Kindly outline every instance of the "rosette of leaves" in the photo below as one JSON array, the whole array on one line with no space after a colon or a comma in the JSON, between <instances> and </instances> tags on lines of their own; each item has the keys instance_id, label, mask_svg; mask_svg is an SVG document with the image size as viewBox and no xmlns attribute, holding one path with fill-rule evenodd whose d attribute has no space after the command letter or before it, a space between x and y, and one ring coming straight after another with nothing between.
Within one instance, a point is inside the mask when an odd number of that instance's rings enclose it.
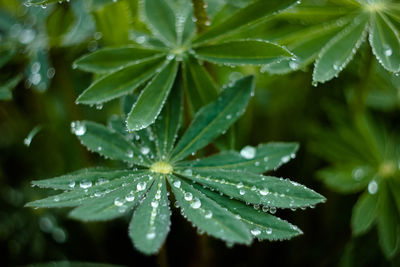
<instances>
[{"instance_id":1,"label":"rosette of leaves","mask_svg":"<svg viewBox=\"0 0 400 267\"><path fill-rule=\"evenodd\" d=\"M92 105L99 105L111 100L131 93L144 87L126 119L127 128L131 131L135 131L145 128L154 122L162 109L177 76L182 77L185 83L185 88L191 110L195 111L216 98L219 93L213 80L202 64L202 60L218 64L233 65L253 64L258 65L274 62L293 55L282 46L261 39L228 39L234 34L241 31L250 26L265 20L273 13L279 12L285 8L292 5L294 1L257 1L239 10L231 16L219 23L210 26L205 32L195 35L196 24L193 20L193 8L190 1L145 0L140 3L141 14L152 34L151 36L144 36L137 44L118 47L108 47L82 57L75 62L74 66L82 70L97 73L100 77L93 82L77 99L77 103Z\"/></svg>"},{"instance_id":2,"label":"rosette of leaves","mask_svg":"<svg viewBox=\"0 0 400 267\"><path fill-rule=\"evenodd\" d=\"M319 171L318 176L330 189L343 194L353 194L358 193L360 196L353 208L351 222L353 236L357 237L371 230L376 225L382 251L387 258L392 258L398 254L400 245L400 138L388 135L384 126L364 117L356 121L353 126L345 119L346 113L335 113L336 129L318 131L316 137L318 141L314 149L319 155L327 160L332 165Z\"/></svg>"},{"instance_id":3,"label":"rosette of leaves","mask_svg":"<svg viewBox=\"0 0 400 267\"><path fill-rule=\"evenodd\" d=\"M63 193L28 203L29 207L77 207L70 212L71 217L85 221L114 219L134 210L128 233L136 248L146 254L156 253L166 238L170 227L170 207L169 200L173 195L184 216L203 232L230 243L250 244L254 238L273 240L289 239L302 233L297 227L272 215L279 208L303 208L312 206L325 200L323 196L291 180L262 175L264 172L275 169L292 158L297 149L297 144L289 143L272 143L262 144L257 147L246 147L239 153L235 151L224 151L205 158L189 160L198 150L204 147L229 128L244 111L253 92L253 79L249 76L237 81L222 92L218 99L202 108L195 116L191 124L175 144L181 121L182 96L179 83L175 83L171 97L154 124L145 129L131 133L125 131L123 119L112 119L109 128L90 121L73 122L73 131L87 148L105 157L126 162L128 167L118 170L99 168L84 169L56 178L34 181L33 185L65 191Z\"/></svg>"},{"instance_id":4,"label":"rosette of leaves","mask_svg":"<svg viewBox=\"0 0 400 267\"><path fill-rule=\"evenodd\" d=\"M389 72L398 73L400 69L400 39L399 35L400 9L400 4L389 0L351 0L349 1L327 1L321 5L316 5L315 2L305 1L281 15L278 19L291 20L296 19L297 25L299 20L305 23L307 27L300 27L291 25L280 33L273 41L286 46L295 54L296 58L266 65L262 69L271 73L287 73L304 68L314 61L313 84L326 82L337 76L347 65L352 59L363 42L368 38L373 53L382 66Z\"/></svg>"}]
</instances>

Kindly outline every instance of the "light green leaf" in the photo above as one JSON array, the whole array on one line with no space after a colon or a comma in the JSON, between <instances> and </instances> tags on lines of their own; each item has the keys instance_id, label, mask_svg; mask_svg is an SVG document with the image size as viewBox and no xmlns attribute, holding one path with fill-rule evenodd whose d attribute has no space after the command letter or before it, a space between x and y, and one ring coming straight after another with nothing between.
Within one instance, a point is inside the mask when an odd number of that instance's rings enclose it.
<instances>
[{"instance_id":1,"label":"light green leaf","mask_svg":"<svg viewBox=\"0 0 400 267\"><path fill-rule=\"evenodd\" d=\"M124 186L119 186L113 191L104 195L99 199L94 198L87 200L80 206L71 211L69 215L73 218L88 221L109 220L123 215L137 205L151 186L154 181L151 176L146 175L133 181L132 180L126 182Z\"/></svg>"},{"instance_id":2,"label":"light green leaf","mask_svg":"<svg viewBox=\"0 0 400 267\"><path fill-rule=\"evenodd\" d=\"M208 234L229 242L247 244L251 243L251 237L250 232L245 225L245 224L240 221L230 212L184 181L177 178L169 174L168 180L171 185L172 190L181 208L182 213L193 223L200 229Z\"/></svg>"},{"instance_id":3,"label":"light green leaf","mask_svg":"<svg viewBox=\"0 0 400 267\"><path fill-rule=\"evenodd\" d=\"M285 240L290 239L298 235L302 234L302 231L297 227L287 222L264 211L254 209L253 207L249 206L242 202L236 200L232 200L218 194L207 189L202 188L200 185L195 184L194 187L223 207L226 207L227 209L238 217L240 216L240 220L245 224L253 235L260 240Z\"/></svg>"},{"instance_id":4,"label":"light green leaf","mask_svg":"<svg viewBox=\"0 0 400 267\"><path fill-rule=\"evenodd\" d=\"M177 34L175 29L176 19L174 12L169 5L167 1L161 0L144 0L142 9L144 14L145 19L152 32L157 36L167 45L172 45L177 43Z\"/></svg>"},{"instance_id":5,"label":"light green leaf","mask_svg":"<svg viewBox=\"0 0 400 267\"><path fill-rule=\"evenodd\" d=\"M202 65L193 56L189 55L189 56L185 58L183 66L185 89L187 95L191 110L195 112L205 105L216 99L218 95L218 89L211 77Z\"/></svg>"},{"instance_id":6,"label":"light green leaf","mask_svg":"<svg viewBox=\"0 0 400 267\"><path fill-rule=\"evenodd\" d=\"M392 258L398 252L400 245L400 232L399 215L396 209L395 203L392 195L389 188L387 187L385 183L380 183L378 192L379 196L377 220L377 224L380 244L384 254L388 258Z\"/></svg>"},{"instance_id":7,"label":"light green leaf","mask_svg":"<svg viewBox=\"0 0 400 267\"><path fill-rule=\"evenodd\" d=\"M159 158L167 158L172 150L175 143L176 138L181 125L182 119L182 108L183 102L182 87L180 79L176 79L171 91L170 95L163 109L157 119L157 122L150 128L145 129L151 129L154 136L154 141L156 145L157 151Z\"/></svg>"},{"instance_id":8,"label":"light green leaf","mask_svg":"<svg viewBox=\"0 0 400 267\"><path fill-rule=\"evenodd\" d=\"M163 106L169 94L171 88L174 82L178 67L178 63L174 60L172 60L155 76L153 80L149 82L147 86L142 92L139 97L137 101L128 115L127 120L127 126L130 131L136 131L145 128L151 124L155 121Z\"/></svg>"},{"instance_id":9,"label":"light green leaf","mask_svg":"<svg viewBox=\"0 0 400 267\"><path fill-rule=\"evenodd\" d=\"M356 166L358 167L350 166L342 166L338 167L326 168L322 170L317 173L318 177L330 188L335 191L342 193L354 193L363 190L375 174L374 170L367 166Z\"/></svg>"},{"instance_id":10,"label":"light green leaf","mask_svg":"<svg viewBox=\"0 0 400 267\"><path fill-rule=\"evenodd\" d=\"M83 56L74 62L74 66L80 69L91 72L96 72L98 73L114 71L128 66L129 65L137 64L144 60L148 60L147 57L152 57L163 52L155 49L133 46L123 46L125 47L111 48L106 48L98 50L97 51Z\"/></svg>"},{"instance_id":11,"label":"light green leaf","mask_svg":"<svg viewBox=\"0 0 400 267\"><path fill-rule=\"evenodd\" d=\"M370 35L369 34L369 39L373 52L383 67L389 71L394 72L400 72L400 38L398 32L395 27L384 14L377 13L372 16Z\"/></svg>"},{"instance_id":12,"label":"light green leaf","mask_svg":"<svg viewBox=\"0 0 400 267\"><path fill-rule=\"evenodd\" d=\"M364 40L367 32L368 21L368 17L365 13L355 18L351 24L347 26L339 33L327 43L321 51L315 63L315 66L313 74L313 81L322 83L330 80L342 71L350 61Z\"/></svg>"},{"instance_id":13,"label":"light green leaf","mask_svg":"<svg viewBox=\"0 0 400 267\"><path fill-rule=\"evenodd\" d=\"M186 0L178 0L175 4L174 9L176 12L176 21L177 43L183 45L187 43L194 34L195 33L196 25L194 21L193 20L193 7L192 3Z\"/></svg>"},{"instance_id":14,"label":"light green leaf","mask_svg":"<svg viewBox=\"0 0 400 267\"><path fill-rule=\"evenodd\" d=\"M89 181L93 185L97 184L106 183L111 180L113 180L125 176L133 172L130 170L115 170L104 168L88 168L75 171L74 172L57 177L47 179L32 181L32 186L37 186L41 188L49 188L61 190L72 190L80 187L80 184L83 180L87 185Z\"/></svg>"},{"instance_id":15,"label":"light green leaf","mask_svg":"<svg viewBox=\"0 0 400 267\"><path fill-rule=\"evenodd\" d=\"M27 0L24 4L25 6L29 6L33 5L38 6L40 5L41 6L49 4L58 2L63 1L68 1L66 0L59 0L61 1L57 0Z\"/></svg>"},{"instance_id":16,"label":"light green leaf","mask_svg":"<svg viewBox=\"0 0 400 267\"><path fill-rule=\"evenodd\" d=\"M225 37L241 30L245 27L247 27L266 20L270 18L272 14L276 14L289 7L296 3L296 1L290 0L270 0L266 1L262 0L259 0L239 10L230 17L221 23L211 26L208 31L198 36L193 42L196 45L216 39Z\"/></svg>"},{"instance_id":17,"label":"light green leaf","mask_svg":"<svg viewBox=\"0 0 400 267\"><path fill-rule=\"evenodd\" d=\"M112 131L106 127L100 124L88 121L73 122L73 131L84 145L91 151L96 152L105 157L108 158L134 163L138 165L145 165L149 163L146 159L142 157L139 149L117 132Z\"/></svg>"},{"instance_id":18,"label":"light green leaf","mask_svg":"<svg viewBox=\"0 0 400 267\"><path fill-rule=\"evenodd\" d=\"M243 171L257 173L262 173L271 170L276 169L289 161L294 157L298 148L298 144L292 143L286 143L270 142L272 143L262 144L255 148L253 147L247 146L242 149L240 153L233 151L224 151L206 158L178 163L178 167L186 168L188 167L194 170L220 170L218 169Z\"/></svg>"},{"instance_id":19,"label":"light green leaf","mask_svg":"<svg viewBox=\"0 0 400 267\"><path fill-rule=\"evenodd\" d=\"M216 63L229 64L267 64L293 56L288 50L276 44L262 40L250 40L238 40L205 46L201 46L195 49L195 52L198 58Z\"/></svg>"},{"instance_id":20,"label":"light green leaf","mask_svg":"<svg viewBox=\"0 0 400 267\"><path fill-rule=\"evenodd\" d=\"M135 211L129 227L129 235L137 249L146 254L152 254L157 253L166 238L170 228L170 214L169 203L167 195L167 190L164 176L158 175L158 176L147 194L145 199Z\"/></svg>"},{"instance_id":21,"label":"light green leaf","mask_svg":"<svg viewBox=\"0 0 400 267\"><path fill-rule=\"evenodd\" d=\"M89 104L95 104L102 103L127 94L131 92L144 82L153 76L164 60L164 58L158 57L143 61L137 64L130 65L120 70L118 70L107 75L96 81L79 96L76 103Z\"/></svg>"},{"instance_id":22,"label":"light green leaf","mask_svg":"<svg viewBox=\"0 0 400 267\"><path fill-rule=\"evenodd\" d=\"M121 173L117 177L116 175L109 180L101 177L93 181L89 179L84 179L82 180L72 188L69 188L69 191L43 199L37 200L29 203L25 206L36 207L57 208L78 206L87 203L93 199L99 202L102 202L104 197L115 191L119 190L129 184L132 184L136 181L141 181L144 179L148 179L148 173L143 171L133 171L131 170L129 174ZM125 196L120 197L122 202L125 201ZM135 197L137 193L133 194L131 196Z\"/></svg>"},{"instance_id":23,"label":"light green leaf","mask_svg":"<svg viewBox=\"0 0 400 267\"><path fill-rule=\"evenodd\" d=\"M367 192L366 191L359 199L353 208L351 222L353 233L356 236L360 235L368 231L372 226L375 221L377 214L377 206L378 200L376 195L372 195Z\"/></svg>"},{"instance_id":24,"label":"light green leaf","mask_svg":"<svg viewBox=\"0 0 400 267\"><path fill-rule=\"evenodd\" d=\"M196 170L175 168L174 171L178 174L208 187L213 188L226 195L233 197L242 201L258 205L260 204L265 206L279 208L288 208L309 207L325 201L324 197L312 190L302 185L287 179L279 178L232 170Z\"/></svg>"},{"instance_id":25,"label":"light green leaf","mask_svg":"<svg viewBox=\"0 0 400 267\"><path fill-rule=\"evenodd\" d=\"M248 76L234 82L234 84L223 91L217 100L202 108L196 115L191 124L178 143L172 153L172 160L175 161L179 160L187 156L208 144L214 139L229 128L245 110L254 88L253 80L253 76Z\"/></svg>"}]
</instances>

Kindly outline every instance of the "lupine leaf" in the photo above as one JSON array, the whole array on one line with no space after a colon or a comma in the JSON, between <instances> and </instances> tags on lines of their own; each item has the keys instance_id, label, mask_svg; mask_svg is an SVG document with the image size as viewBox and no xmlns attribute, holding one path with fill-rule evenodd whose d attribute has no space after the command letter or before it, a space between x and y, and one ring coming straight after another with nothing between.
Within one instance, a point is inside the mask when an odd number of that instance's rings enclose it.
<instances>
[{"instance_id":1,"label":"lupine leaf","mask_svg":"<svg viewBox=\"0 0 400 267\"><path fill-rule=\"evenodd\" d=\"M289 0L268 0L270 1L259 0L241 9L228 18L224 21L218 24L213 25L209 30L202 34L197 37L193 42L195 45L202 43L226 36L236 32L243 29L243 27L254 25L256 23L267 20L271 14L275 14L293 5L297 1Z\"/></svg>"},{"instance_id":2,"label":"lupine leaf","mask_svg":"<svg viewBox=\"0 0 400 267\"><path fill-rule=\"evenodd\" d=\"M61 190L72 190L80 186L80 182L84 181L87 182L91 182L93 185L97 183L104 183L108 181L116 179L121 177L126 176L132 172L131 170L115 170L104 168L86 168L88 169L83 169L67 174L57 177L48 179L38 180L32 181L32 185L37 186L41 188L49 188Z\"/></svg>"},{"instance_id":3,"label":"lupine leaf","mask_svg":"<svg viewBox=\"0 0 400 267\"><path fill-rule=\"evenodd\" d=\"M0 85L0 100L8 100L12 99L12 91L18 84L21 81L22 77L21 75L17 75L10 79L5 82L4 84Z\"/></svg>"},{"instance_id":4,"label":"lupine leaf","mask_svg":"<svg viewBox=\"0 0 400 267\"><path fill-rule=\"evenodd\" d=\"M400 72L400 38L398 32L395 27L388 19L384 14L375 13L372 18L371 28L370 32L369 39L373 52L383 67L392 72Z\"/></svg>"},{"instance_id":5,"label":"lupine leaf","mask_svg":"<svg viewBox=\"0 0 400 267\"><path fill-rule=\"evenodd\" d=\"M378 207L377 222L379 237L380 244L384 254L388 258L392 258L398 251L400 244L400 234L399 215L397 212L390 190L385 183L380 183L379 194Z\"/></svg>"},{"instance_id":6,"label":"lupine leaf","mask_svg":"<svg viewBox=\"0 0 400 267\"><path fill-rule=\"evenodd\" d=\"M185 88L192 111L197 111L203 106L210 103L211 101L216 99L218 95L218 89L210 76L203 66L194 57L189 55L189 56L185 58L183 68L184 76Z\"/></svg>"},{"instance_id":7,"label":"lupine leaf","mask_svg":"<svg viewBox=\"0 0 400 267\"><path fill-rule=\"evenodd\" d=\"M72 128L74 132L80 140L82 144L86 146L90 150L98 153L108 158L115 159L138 164L138 165L142 165L143 163L139 149L134 145L117 132L114 132L102 125L97 123L86 121L81 122L75 122L75 128Z\"/></svg>"},{"instance_id":8,"label":"lupine leaf","mask_svg":"<svg viewBox=\"0 0 400 267\"><path fill-rule=\"evenodd\" d=\"M163 41L168 45L176 44L177 40L177 34L175 29L175 25L176 21L174 12L169 5L167 1L161 0L144 0L143 3L143 11L146 21L150 27L153 33L159 37Z\"/></svg>"},{"instance_id":9,"label":"lupine leaf","mask_svg":"<svg viewBox=\"0 0 400 267\"><path fill-rule=\"evenodd\" d=\"M250 232L245 225L245 224L238 220L233 214L222 207L189 184L184 181L170 175L169 174L168 179L172 189L182 211L187 217L191 221L200 229L208 234L226 241L245 244L249 244L251 241L251 237Z\"/></svg>"},{"instance_id":10,"label":"lupine leaf","mask_svg":"<svg viewBox=\"0 0 400 267\"><path fill-rule=\"evenodd\" d=\"M176 27L178 44L184 44L188 42L195 32L196 26L196 25L192 18L193 18L193 7L191 3L185 0L179 0L181 1L176 1L176 4L174 10L176 10L176 19L177 17Z\"/></svg>"},{"instance_id":11,"label":"lupine leaf","mask_svg":"<svg viewBox=\"0 0 400 267\"><path fill-rule=\"evenodd\" d=\"M99 202L102 202L104 197L108 196L111 192L117 191L129 184L131 184L135 181L140 181L144 179L148 179L148 173L141 171L133 171L131 170L129 174L121 173L117 176L112 177L110 180L99 177L96 182L89 179L82 179L79 183L75 183L75 187L68 189L71 190L60 194L28 203L27 206L38 207L72 207L84 204L93 199ZM125 196L120 195L121 201L125 201ZM132 196L136 196L136 194L132 194Z\"/></svg>"},{"instance_id":12,"label":"lupine leaf","mask_svg":"<svg viewBox=\"0 0 400 267\"><path fill-rule=\"evenodd\" d=\"M101 197L101 199L91 199L84 202L84 204L76 208L70 212L70 216L76 219L87 221L109 220L123 215L134 207L144 196L148 189L154 181L151 176L145 176L134 181L136 182L127 182L125 186L120 186L113 191ZM130 198L134 195L134 199Z\"/></svg>"},{"instance_id":13,"label":"lupine leaf","mask_svg":"<svg viewBox=\"0 0 400 267\"><path fill-rule=\"evenodd\" d=\"M331 79L340 73L353 57L357 50L364 40L367 31L368 21L368 16L362 14L357 17L346 27L326 44L326 45L321 51L315 64L313 75L313 81L322 83Z\"/></svg>"},{"instance_id":14,"label":"lupine leaf","mask_svg":"<svg viewBox=\"0 0 400 267\"><path fill-rule=\"evenodd\" d=\"M153 123L156 119L162 108L168 96L176 75L178 66L177 62L173 60L170 62L155 76L153 80L149 82L146 88L142 92L137 101L128 115L127 120L127 126L130 131L136 131L144 128L148 126Z\"/></svg>"},{"instance_id":15,"label":"lupine leaf","mask_svg":"<svg viewBox=\"0 0 400 267\"><path fill-rule=\"evenodd\" d=\"M292 158L293 158L298 148L298 145L294 143L280 143L270 142L272 143L262 144L255 148L247 146L242 149L242 154L235 151L225 151L208 157L193 161L180 162L178 166L183 168L188 167L194 170L219 170L217 169L231 170L244 171L256 173L261 173L278 168L278 167L287 162Z\"/></svg>"},{"instance_id":16,"label":"lupine leaf","mask_svg":"<svg viewBox=\"0 0 400 267\"><path fill-rule=\"evenodd\" d=\"M140 47L136 46L123 46L125 47L109 48L105 48L89 54L85 55L78 59L74 62L74 66L86 71L103 73L101 72L108 72L117 70L139 62L146 59L146 58L154 56L162 52L162 51L153 49Z\"/></svg>"},{"instance_id":17,"label":"lupine leaf","mask_svg":"<svg viewBox=\"0 0 400 267\"><path fill-rule=\"evenodd\" d=\"M135 211L129 227L129 235L137 249L146 254L153 254L157 252L166 238L170 227L170 214L169 203L167 195L167 190L164 176L158 175L155 179L155 181L149 190L145 199Z\"/></svg>"},{"instance_id":18,"label":"lupine leaf","mask_svg":"<svg viewBox=\"0 0 400 267\"><path fill-rule=\"evenodd\" d=\"M118 70L107 75L96 81L79 96L77 100L78 103L89 104L96 104L108 101L126 94L130 93L145 81L152 77L160 66L164 58L158 57L143 61L137 64L130 65L120 70Z\"/></svg>"},{"instance_id":19,"label":"lupine leaf","mask_svg":"<svg viewBox=\"0 0 400 267\"><path fill-rule=\"evenodd\" d=\"M232 124L236 121L238 117L242 114L247 105L253 91L253 80L252 76L248 76L239 80L238 80L230 87L223 91L217 101L211 103L200 110L196 115L191 124L178 143L172 153L172 160L176 161L185 157L205 146L224 131Z\"/></svg>"},{"instance_id":20,"label":"lupine leaf","mask_svg":"<svg viewBox=\"0 0 400 267\"><path fill-rule=\"evenodd\" d=\"M376 195L372 195L366 192L359 198L353 209L351 221L352 229L355 236L362 234L369 230L372 226L376 218L377 214L377 206L378 200Z\"/></svg>"},{"instance_id":21,"label":"lupine leaf","mask_svg":"<svg viewBox=\"0 0 400 267\"><path fill-rule=\"evenodd\" d=\"M289 208L308 207L325 201L324 197L312 190L302 185L287 179L279 178L232 170L195 170L175 169L176 173L208 187L216 189L224 194L249 203L255 204L259 204L271 207L282 208Z\"/></svg>"},{"instance_id":22,"label":"lupine leaf","mask_svg":"<svg viewBox=\"0 0 400 267\"><path fill-rule=\"evenodd\" d=\"M171 90L170 96L165 104L163 109L157 119L158 120L151 129L154 136L154 143L156 144L157 152L160 158L166 158L170 153L173 148L179 130L181 125L182 119L182 105L183 101L182 90L182 86L180 80L177 78Z\"/></svg>"},{"instance_id":23,"label":"lupine leaf","mask_svg":"<svg viewBox=\"0 0 400 267\"><path fill-rule=\"evenodd\" d=\"M206 189L205 189L198 185L192 185L198 190L216 202L223 207L225 207L239 218L248 228L251 231L252 235L260 240L282 240L289 239L298 235L303 234L301 230L288 222L263 211L258 210L239 201L233 200Z\"/></svg>"},{"instance_id":24,"label":"lupine leaf","mask_svg":"<svg viewBox=\"0 0 400 267\"><path fill-rule=\"evenodd\" d=\"M236 40L205 46L201 46L195 49L195 52L199 58L216 63L229 64L267 64L293 56L288 50L276 44L267 41L259 40Z\"/></svg>"}]
</instances>

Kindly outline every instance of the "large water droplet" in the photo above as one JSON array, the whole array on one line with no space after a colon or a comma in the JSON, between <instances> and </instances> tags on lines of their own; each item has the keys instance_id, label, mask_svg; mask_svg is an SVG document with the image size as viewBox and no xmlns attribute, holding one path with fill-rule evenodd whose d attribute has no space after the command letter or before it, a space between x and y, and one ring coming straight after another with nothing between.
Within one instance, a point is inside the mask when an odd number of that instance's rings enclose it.
<instances>
[{"instance_id":1,"label":"large water droplet","mask_svg":"<svg viewBox=\"0 0 400 267\"><path fill-rule=\"evenodd\" d=\"M191 202L191 206L193 209L197 209L201 207L201 201L197 198L196 197L192 203Z\"/></svg>"},{"instance_id":2,"label":"large water droplet","mask_svg":"<svg viewBox=\"0 0 400 267\"><path fill-rule=\"evenodd\" d=\"M266 230L266 234L270 235L272 233L272 229L271 228L267 228Z\"/></svg>"},{"instance_id":3,"label":"large water droplet","mask_svg":"<svg viewBox=\"0 0 400 267\"><path fill-rule=\"evenodd\" d=\"M151 240L155 238L156 234L155 232L149 232L146 236L147 239L150 240Z\"/></svg>"},{"instance_id":4,"label":"large water droplet","mask_svg":"<svg viewBox=\"0 0 400 267\"><path fill-rule=\"evenodd\" d=\"M77 121L76 122L72 122L71 125L71 129L74 134L78 136L81 136L85 134L86 132L86 125L84 123Z\"/></svg>"},{"instance_id":5,"label":"large water droplet","mask_svg":"<svg viewBox=\"0 0 400 267\"><path fill-rule=\"evenodd\" d=\"M177 188L180 188L181 184L181 181L177 180L173 182L173 186Z\"/></svg>"},{"instance_id":6,"label":"large water droplet","mask_svg":"<svg viewBox=\"0 0 400 267\"><path fill-rule=\"evenodd\" d=\"M74 188L75 186L75 181L70 181L68 186L71 188Z\"/></svg>"},{"instance_id":7,"label":"large water droplet","mask_svg":"<svg viewBox=\"0 0 400 267\"><path fill-rule=\"evenodd\" d=\"M265 196L269 194L269 190L266 188L259 190L259 193L263 196Z\"/></svg>"},{"instance_id":8,"label":"large water droplet","mask_svg":"<svg viewBox=\"0 0 400 267\"><path fill-rule=\"evenodd\" d=\"M125 200L128 202L130 202L134 201L135 198L134 193L132 190L128 195L125 196Z\"/></svg>"},{"instance_id":9,"label":"large water droplet","mask_svg":"<svg viewBox=\"0 0 400 267\"><path fill-rule=\"evenodd\" d=\"M140 182L139 182L136 187L138 191L142 191L145 190L146 186L146 182L144 181Z\"/></svg>"},{"instance_id":10,"label":"large water droplet","mask_svg":"<svg viewBox=\"0 0 400 267\"><path fill-rule=\"evenodd\" d=\"M368 185L368 192L373 195L374 194L376 194L378 190L378 185L376 181L374 180L372 180Z\"/></svg>"},{"instance_id":11,"label":"large water droplet","mask_svg":"<svg viewBox=\"0 0 400 267\"><path fill-rule=\"evenodd\" d=\"M143 155L147 155L150 151L151 150L147 147L143 147L141 148L141 152Z\"/></svg>"},{"instance_id":12,"label":"large water droplet","mask_svg":"<svg viewBox=\"0 0 400 267\"><path fill-rule=\"evenodd\" d=\"M151 206L154 208L157 208L159 204L159 202L154 200L154 201L151 202Z\"/></svg>"},{"instance_id":13,"label":"large water droplet","mask_svg":"<svg viewBox=\"0 0 400 267\"><path fill-rule=\"evenodd\" d=\"M187 191L184 195L184 199L187 201L191 201L193 198L193 197L192 193L188 192Z\"/></svg>"},{"instance_id":14,"label":"large water droplet","mask_svg":"<svg viewBox=\"0 0 400 267\"><path fill-rule=\"evenodd\" d=\"M256 149L253 147L249 146L245 146L245 147L241 149L240 154L243 158L248 159L252 159L254 158L256 153Z\"/></svg>"},{"instance_id":15,"label":"large water droplet","mask_svg":"<svg viewBox=\"0 0 400 267\"><path fill-rule=\"evenodd\" d=\"M251 234L255 236L257 236L261 234L261 230L257 228L255 228L251 230Z\"/></svg>"},{"instance_id":16,"label":"large water droplet","mask_svg":"<svg viewBox=\"0 0 400 267\"><path fill-rule=\"evenodd\" d=\"M203 216L207 219L208 219L212 218L212 214L213 215L211 211L209 210L205 212L205 216Z\"/></svg>"},{"instance_id":17,"label":"large water droplet","mask_svg":"<svg viewBox=\"0 0 400 267\"><path fill-rule=\"evenodd\" d=\"M92 185L92 181L86 180L82 180L80 183L80 187L84 189L90 188Z\"/></svg>"},{"instance_id":18,"label":"large water droplet","mask_svg":"<svg viewBox=\"0 0 400 267\"><path fill-rule=\"evenodd\" d=\"M120 198L118 197L114 199L114 205L120 207L124 204L124 201Z\"/></svg>"}]
</instances>

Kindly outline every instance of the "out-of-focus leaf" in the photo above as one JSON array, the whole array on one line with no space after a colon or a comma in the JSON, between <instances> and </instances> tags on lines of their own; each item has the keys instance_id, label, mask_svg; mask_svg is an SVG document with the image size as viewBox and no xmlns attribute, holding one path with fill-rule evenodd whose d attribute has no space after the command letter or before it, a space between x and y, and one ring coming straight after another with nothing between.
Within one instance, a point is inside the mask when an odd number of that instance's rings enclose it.
<instances>
[{"instance_id":1,"label":"out-of-focus leaf","mask_svg":"<svg viewBox=\"0 0 400 267\"><path fill-rule=\"evenodd\" d=\"M18 84L21 81L22 77L21 75L18 75L6 81L5 83L0 86L0 100L11 100L12 98L12 91Z\"/></svg>"},{"instance_id":2,"label":"out-of-focus leaf","mask_svg":"<svg viewBox=\"0 0 400 267\"><path fill-rule=\"evenodd\" d=\"M355 205L353 209L352 217L351 222L353 233L356 236L363 234L371 228L376 218L377 214L377 207L378 199L376 195L372 195L366 191L359 199Z\"/></svg>"}]
</instances>

